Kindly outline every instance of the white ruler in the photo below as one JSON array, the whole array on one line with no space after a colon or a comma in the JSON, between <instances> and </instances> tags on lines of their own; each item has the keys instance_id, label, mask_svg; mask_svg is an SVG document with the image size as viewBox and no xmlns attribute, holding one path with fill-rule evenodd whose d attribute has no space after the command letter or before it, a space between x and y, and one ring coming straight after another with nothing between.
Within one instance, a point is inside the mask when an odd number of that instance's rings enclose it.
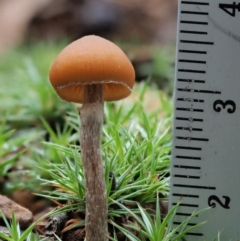
<instances>
[{"instance_id":1,"label":"white ruler","mask_svg":"<svg viewBox=\"0 0 240 241\"><path fill-rule=\"evenodd\" d=\"M210 206L216 207L193 219L189 225L193 225L206 220L206 224L186 235L187 241L212 241L216 238L219 231L221 232L221 241L235 241L240 240L240 109L240 1L222 0L191 0L187 1L179 0L178 31L175 86L172 162L171 173L170 206L175 205L182 196L182 202L174 221L176 225L181 222L195 210L200 210Z\"/></svg>"}]
</instances>

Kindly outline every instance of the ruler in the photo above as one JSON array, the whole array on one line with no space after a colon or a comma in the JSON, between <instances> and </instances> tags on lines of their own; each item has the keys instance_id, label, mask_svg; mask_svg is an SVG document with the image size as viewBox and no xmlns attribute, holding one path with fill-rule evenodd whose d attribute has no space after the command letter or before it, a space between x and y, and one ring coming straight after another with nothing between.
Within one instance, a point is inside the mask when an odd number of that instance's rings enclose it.
<instances>
[{"instance_id":1,"label":"ruler","mask_svg":"<svg viewBox=\"0 0 240 241\"><path fill-rule=\"evenodd\" d=\"M175 83L173 135L173 142L171 172L170 207L176 204L182 197L182 201L176 215L174 222L177 225L191 215L194 211L203 209L210 206L213 208L192 219L189 226L205 221L206 224L186 235L186 241L213 241L221 231L221 241L235 241L240 240L240 109L240 1L236 2L229 0L191 0L189 1L179 1L178 28Z\"/></svg>"}]
</instances>

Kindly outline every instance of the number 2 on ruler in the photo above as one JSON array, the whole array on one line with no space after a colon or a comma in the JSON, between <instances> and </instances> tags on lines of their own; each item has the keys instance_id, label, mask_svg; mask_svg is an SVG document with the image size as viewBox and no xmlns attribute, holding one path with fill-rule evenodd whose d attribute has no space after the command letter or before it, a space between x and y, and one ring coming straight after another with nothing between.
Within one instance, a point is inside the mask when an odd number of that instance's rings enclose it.
<instances>
[{"instance_id":1,"label":"number 2 on ruler","mask_svg":"<svg viewBox=\"0 0 240 241\"><path fill-rule=\"evenodd\" d=\"M216 202L221 206L226 209L230 209L229 205L230 203L230 198L227 196L222 196L225 200L224 204L220 199L220 198L215 195L211 195L208 199L208 205L213 208L217 207L216 206L215 202Z\"/></svg>"}]
</instances>

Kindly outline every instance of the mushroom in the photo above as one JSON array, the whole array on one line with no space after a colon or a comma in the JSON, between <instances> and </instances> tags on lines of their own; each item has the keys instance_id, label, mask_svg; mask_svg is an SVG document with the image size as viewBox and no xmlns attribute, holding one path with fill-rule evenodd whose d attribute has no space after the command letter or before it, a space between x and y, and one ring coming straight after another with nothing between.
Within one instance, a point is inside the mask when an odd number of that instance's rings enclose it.
<instances>
[{"instance_id":1,"label":"mushroom","mask_svg":"<svg viewBox=\"0 0 240 241\"><path fill-rule=\"evenodd\" d=\"M81 121L80 134L80 142L85 181L86 189L86 215L85 219L86 241L104 241L108 240L108 233L107 214L108 210L103 163L101 156L101 132L104 116L103 101L113 101L122 99L130 95L135 81L135 74L134 69L130 61L121 49L111 42L98 36L90 35L81 38L75 41L62 50L55 60L50 70L50 81L58 95L64 100L70 102L83 103L79 111Z\"/></svg>"}]
</instances>

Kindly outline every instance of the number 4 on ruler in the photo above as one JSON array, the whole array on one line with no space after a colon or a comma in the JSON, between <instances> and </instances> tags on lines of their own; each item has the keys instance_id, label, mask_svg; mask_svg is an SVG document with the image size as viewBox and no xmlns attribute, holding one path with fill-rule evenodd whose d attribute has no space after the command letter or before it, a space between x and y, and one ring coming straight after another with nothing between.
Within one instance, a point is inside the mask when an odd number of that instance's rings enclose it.
<instances>
[{"instance_id":1,"label":"number 4 on ruler","mask_svg":"<svg viewBox=\"0 0 240 241\"><path fill-rule=\"evenodd\" d=\"M233 17L235 17L236 11L236 10L240 12L240 3L236 4L236 2L231 3L233 4L219 4L219 8L221 9Z\"/></svg>"}]
</instances>

